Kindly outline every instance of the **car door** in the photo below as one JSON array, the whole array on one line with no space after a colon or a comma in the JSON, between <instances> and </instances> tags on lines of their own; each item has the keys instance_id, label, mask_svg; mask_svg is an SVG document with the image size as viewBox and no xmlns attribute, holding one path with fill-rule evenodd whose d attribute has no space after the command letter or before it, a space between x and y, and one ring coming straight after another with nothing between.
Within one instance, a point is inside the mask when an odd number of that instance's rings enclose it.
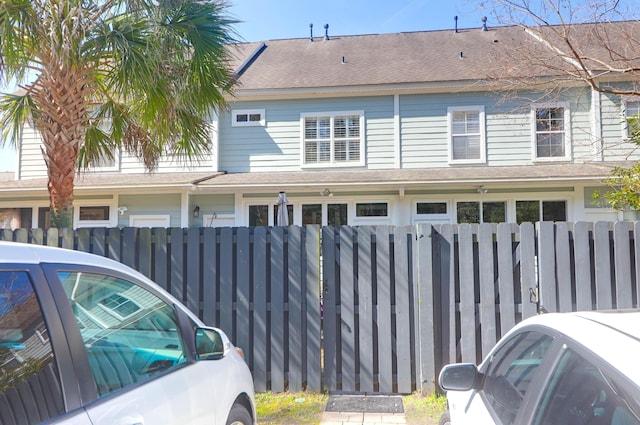
<instances>
[{"instance_id":1,"label":"car door","mask_svg":"<svg viewBox=\"0 0 640 425\"><path fill-rule=\"evenodd\" d=\"M91 268L79 269L66 267L54 270L69 302L84 346L92 380L95 384L96 400L85 407L93 425L151 424L156 425L183 423L215 425L213 403L217 399L213 368L223 368L216 362L194 362L188 350L174 306L158 292L131 277Z\"/></svg>"},{"instance_id":2,"label":"car door","mask_svg":"<svg viewBox=\"0 0 640 425\"><path fill-rule=\"evenodd\" d=\"M447 395L449 400L452 423L459 424L496 424L507 425L519 423L519 419L522 409L525 405L529 389L536 386L536 381L540 379L538 371L549 352L554 340L552 336L542 332L528 330L513 335L494 350L482 365L480 369L484 376L480 389L462 392L449 391Z\"/></svg>"},{"instance_id":3,"label":"car door","mask_svg":"<svg viewBox=\"0 0 640 425\"><path fill-rule=\"evenodd\" d=\"M64 332L49 290L41 270L36 265L17 265L3 264L0 268L0 424L32 425L44 422L71 425L87 425L91 423L86 413L80 409L80 400Z\"/></svg>"},{"instance_id":4,"label":"car door","mask_svg":"<svg viewBox=\"0 0 640 425\"><path fill-rule=\"evenodd\" d=\"M554 369L541 392L538 405L532 409L533 425L541 425L553 423L579 425L640 425L640 392L636 383L631 382L608 364L585 350L581 352L578 347L565 346Z\"/></svg>"}]
</instances>

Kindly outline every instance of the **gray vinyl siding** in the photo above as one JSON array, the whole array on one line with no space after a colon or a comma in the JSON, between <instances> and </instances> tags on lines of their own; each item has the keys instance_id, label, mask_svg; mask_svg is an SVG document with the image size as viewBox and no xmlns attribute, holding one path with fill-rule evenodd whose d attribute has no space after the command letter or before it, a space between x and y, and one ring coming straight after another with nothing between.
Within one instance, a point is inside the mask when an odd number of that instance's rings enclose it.
<instances>
[{"instance_id":1,"label":"gray vinyl siding","mask_svg":"<svg viewBox=\"0 0 640 425\"><path fill-rule=\"evenodd\" d=\"M199 217L190 217L190 225L193 227L203 227L203 216L206 214L235 214L235 194L200 194L190 196L190 204L188 210L192 212L196 205L200 207L200 212Z\"/></svg>"},{"instance_id":2,"label":"gray vinyl siding","mask_svg":"<svg viewBox=\"0 0 640 425\"><path fill-rule=\"evenodd\" d=\"M231 127L231 113L220 114L220 169L229 172L294 171L301 171L301 138L300 117L302 113L349 111L363 111L365 119L365 148L364 152L366 165L370 168L391 168L393 164L393 96L336 99L323 99L232 103L230 109L265 109L266 127Z\"/></svg>"},{"instance_id":3,"label":"gray vinyl siding","mask_svg":"<svg viewBox=\"0 0 640 425\"><path fill-rule=\"evenodd\" d=\"M622 108L622 101L618 95L604 94L601 97L602 125L603 151L603 160L610 161L637 160L640 158L640 153L637 146L629 142L624 125L625 117Z\"/></svg>"},{"instance_id":4,"label":"gray vinyl siding","mask_svg":"<svg viewBox=\"0 0 640 425\"><path fill-rule=\"evenodd\" d=\"M597 145L594 147L594 139L592 122L593 116L591 109L591 91L587 88L571 90L567 95L570 96L571 123L572 139L572 158L574 162L588 162L593 160L597 150Z\"/></svg>"},{"instance_id":5,"label":"gray vinyl siding","mask_svg":"<svg viewBox=\"0 0 640 425\"><path fill-rule=\"evenodd\" d=\"M129 216L134 215L155 215L170 214L170 227L181 227L181 194L136 194L134 195L119 195L119 205L127 205L127 212L123 215L118 215L118 226L129 226Z\"/></svg>"},{"instance_id":6,"label":"gray vinyl siding","mask_svg":"<svg viewBox=\"0 0 640 425\"><path fill-rule=\"evenodd\" d=\"M447 110L449 95L407 95L400 98L401 134L401 160L403 168L419 168L444 166L448 160L447 133Z\"/></svg>"},{"instance_id":7,"label":"gray vinyl siding","mask_svg":"<svg viewBox=\"0 0 640 425\"><path fill-rule=\"evenodd\" d=\"M33 128L25 126L22 139L21 146L19 152L19 175L21 179L46 178L47 174L46 166L43 158L42 151L43 146L38 133Z\"/></svg>"}]
</instances>

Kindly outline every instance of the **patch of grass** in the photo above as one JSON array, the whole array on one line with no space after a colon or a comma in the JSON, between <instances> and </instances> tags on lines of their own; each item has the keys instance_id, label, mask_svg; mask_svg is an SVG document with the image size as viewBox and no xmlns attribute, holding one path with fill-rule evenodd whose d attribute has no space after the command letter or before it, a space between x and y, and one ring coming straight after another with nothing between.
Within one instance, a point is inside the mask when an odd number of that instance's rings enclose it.
<instances>
[{"instance_id":1,"label":"patch of grass","mask_svg":"<svg viewBox=\"0 0 640 425\"><path fill-rule=\"evenodd\" d=\"M311 392L281 393L256 393L258 425L315 425L319 424L328 400L328 394ZM443 395L433 394L423 397L419 392L402 396L406 419L408 425L437 425L440 417L446 409L446 399Z\"/></svg>"},{"instance_id":2,"label":"patch of grass","mask_svg":"<svg viewBox=\"0 0 640 425\"><path fill-rule=\"evenodd\" d=\"M275 393L267 392L256 394L257 413L258 425L302 425L311 424L315 425L319 424L328 399L328 395L323 393L306 392L288 393Z\"/></svg>"},{"instance_id":3,"label":"patch of grass","mask_svg":"<svg viewBox=\"0 0 640 425\"><path fill-rule=\"evenodd\" d=\"M437 425L440 418L447 408L446 396L434 393L424 396L419 393L414 393L409 395L403 396L403 403L406 419L408 425Z\"/></svg>"}]
</instances>

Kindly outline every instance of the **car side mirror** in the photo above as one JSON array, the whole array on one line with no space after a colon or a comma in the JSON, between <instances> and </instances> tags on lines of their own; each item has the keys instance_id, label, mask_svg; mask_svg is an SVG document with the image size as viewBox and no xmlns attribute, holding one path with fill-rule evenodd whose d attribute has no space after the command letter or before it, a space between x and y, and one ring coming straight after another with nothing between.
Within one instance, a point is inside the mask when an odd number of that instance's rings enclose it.
<instances>
[{"instance_id":1,"label":"car side mirror","mask_svg":"<svg viewBox=\"0 0 640 425\"><path fill-rule=\"evenodd\" d=\"M462 363L460 364L454 364L445 366L441 371L438 379L440 387L444 390L459 391L465 391L478 388L481 376L476 366L471 363Z\"/></svg>"},{"instance_id":2,"label":"car side mirror","mask_svg":"<svg viewBox=\"0 0 640 425\"><path fill-rule=\"evenodd\" d=\"M223 340L220 334L217 330L210 328L198 328L195 333L196 351L197 360L216 360L222 358L224 355L224 345Z\"/></svg>"}]
</instances>

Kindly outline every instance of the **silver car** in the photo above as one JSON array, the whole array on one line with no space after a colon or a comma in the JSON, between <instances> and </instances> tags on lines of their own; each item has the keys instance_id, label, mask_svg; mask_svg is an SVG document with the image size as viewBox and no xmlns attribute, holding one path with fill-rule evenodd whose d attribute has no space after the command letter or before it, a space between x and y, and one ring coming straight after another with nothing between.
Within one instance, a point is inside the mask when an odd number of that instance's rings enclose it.
<instances>
[{"instance_id":1,"label":"silver car","mask_svg":"<svg viewBox=\"0 0 640 425\"><path fill-rule=\"evenodd\" d=\"M90 254L69 250L0 241L0 425L51 423L73 425L195 424L208 425L248 425L256 423L254 392L251 374L241 354L221 330L205 326L198 318L168 293L139 273L117 262Z\"/></svg>"}]
</instances>

